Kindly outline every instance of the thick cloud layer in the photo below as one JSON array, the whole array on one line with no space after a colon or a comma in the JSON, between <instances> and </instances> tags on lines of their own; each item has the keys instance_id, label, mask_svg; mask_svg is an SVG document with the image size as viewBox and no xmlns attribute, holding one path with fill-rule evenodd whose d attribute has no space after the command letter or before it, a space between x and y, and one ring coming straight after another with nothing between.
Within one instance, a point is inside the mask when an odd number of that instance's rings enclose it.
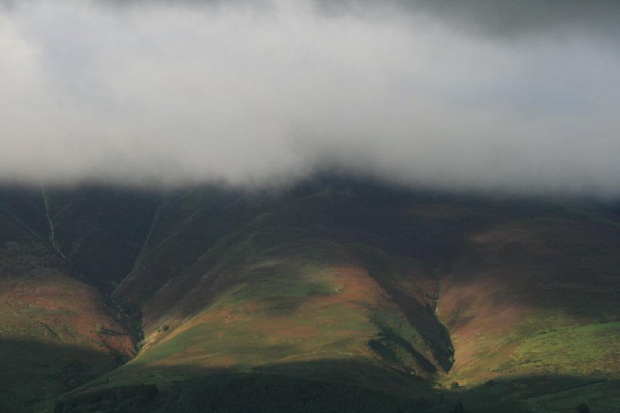
<instances>
[{"instance_id":1,"label":"thick cloud layer","mask_svg":"<svg viewBox=\"0 0 620 413\"><path fill-rule=\"evenodd\" d=\"M452 189L505 189L513 191L562 191L611 195L620 195L620 65L619 2L607 1L423 1L372 2L368 0L324 1L260 0L157 2L58 1L4 2L0 9L0 179L6 182L41 183L70 183L93 180L120 183L171 185L222 179L233 183L252 184L293 179L326 167L373 174L407 184Z\"/></svg>"}]
</instances>

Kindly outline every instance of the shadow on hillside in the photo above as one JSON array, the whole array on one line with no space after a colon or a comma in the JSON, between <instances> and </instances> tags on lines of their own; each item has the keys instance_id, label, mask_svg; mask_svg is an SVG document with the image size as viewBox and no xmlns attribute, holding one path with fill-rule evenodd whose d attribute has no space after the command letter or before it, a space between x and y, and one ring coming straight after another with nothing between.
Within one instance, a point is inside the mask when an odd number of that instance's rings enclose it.
<instances>
[{"instance_id":1,"label":"shadow on hillside","mask_svg":"<svg viewBox=\"0 0 620 413\"><path fill-rule=\"evenodd\" d=\"M414 262L444 279L448 285L475 287L487 278L503 286L488 299L502 305L509 301L538 308L554 308L583 317L586 306L595 317L611 311L609 290L616 283L607 275L616 273L620 267L617 248L620 243L620 232L616 225L609 225L597 213L566 208L562 202L547 199L437 193L403 188L360 177L320 175L277 193L252 194L226 187L208 186L179 192L159 220L174 222L156 251L146 251L144 271L138 271L135 285L128 282L120 297L138 302L137 293L149 296L160 290L165 300L179 302L197 285L198 280L217 266L231 267L223 253L219 254L215 246L225 247L226 253L233 251L247 239L258 254L280 245L319 240L341 246L362 245L385 252L392 258ZM169 307L158 304L149 309L157 317ZM179 304L185 316L191 316L192 304ZM182 212L189 208L192 212L191 219L184 221ZM574 306L574 301L582 299L589 305ZM162 290L172 275L178 279ZM238 240L231 239L230 234L240 235ZM198 300L201 306L205 300L201 295ZM212 283L227 283L222 278ZM441 330L432 334L440 338ZM571 288L560 288L561 282ZM454 277L443 277L450 272Z\"/></svg>"},{"instance_id":2,"label":"shadow on hillside","mask_svg":"<svg viewBox=\"0 0 620 413\"><path fill-rule=\"evenodd\" d=\"M96 287L104 293L109 294L130 271L135 260L139 254L147 234L160 198L156 192L136 189L130 190L102 185L82 185L77 187L34 188L7 187L0 184L0 215L17 225L44 245L53 249L54 253L70 264L76 278ZM54 229L53 233L54 239L51 239L50 226L52 222Z\"/></svg>"},{"instance_id":3,"label":"shadow on hillside","mask_svg":"<svg viewBox=\"0 0 620 413\"><path fill-rule=\"evenodd\" d=\"M438 405L439 399L424 382L384 371L380 368L362 363L335 361L312 363L293 363L242 371L226 369L200 369L190 366L147 368L140 370L140 380L133 378L125 381L125 386L115 386L115 375L111 374L58 399L51 411L55 413L102 412L109 413L123 411L140 413L157 412L201 413L206 412L368 412L425 412ZM369 387L376 378L393 382L375 384L382 387L391 386L392 390L378 390ZM358 383L362 379L367 380L366 387ZM123 380L133 376L129 373L124 375Z\"/></svg>"},{"instance_id":4,"label":"shadow on hillside","mask_svg":"<svg viewBox=\"0 0 620 413\"><path fill-rule=\"evenodd\" d=\"M471 388L453 389L446 395L453 401L458 400L465 408L466 412L486 413L503 412L548 412L615 413L619 412L620 400L620 379L597 376L545 375L543 376L502 377ZM587 406L589 410L577 410L580 405Z\"/></svg>"},{"instance_id":5,"label":"shadow on hillside","mask_svg":"<svg viewBox=\"0 0 620 413\"><path fill-rule=\"evenodd\" d=\"M191 366L162 367L141 369L138 376L124 374L124 386L114 385L121 382L114 372L58 399L49 410L54 413L173 412L193 413L216 412L395 412L447 413L462 412L489 413L496 412L517 413L534 412L575 412L580 404L588 404L592 413L615 412L612 408L620 399L620 381L597 377L559 376L529 377L495 380L476 387L434 391L428 384L420 380L384 370L368 364L344 360L309 362L275 365L243 371L227 369L201 369ZM372 384L374 379L392 381L395 386L381 382ZM365 385L360 379L367 379Z\"/></svg>"},{"instance_id":6,"label":"shadow on hillside","mask_svg":"<svg viewBox=\"0 0 620 413\"><path fill-rule=\"evenodd\" d=\"M36 404L43 400L56 397L86 383L91 381L120 366L123 361L121 355L112 354L107 350L96 351L91 349L61 344L43 343L32 341L7 339L0 336L0 412L18 413L28 411ZM1 333L6 336L6 330Z\"/></svg>"}]
</instances>

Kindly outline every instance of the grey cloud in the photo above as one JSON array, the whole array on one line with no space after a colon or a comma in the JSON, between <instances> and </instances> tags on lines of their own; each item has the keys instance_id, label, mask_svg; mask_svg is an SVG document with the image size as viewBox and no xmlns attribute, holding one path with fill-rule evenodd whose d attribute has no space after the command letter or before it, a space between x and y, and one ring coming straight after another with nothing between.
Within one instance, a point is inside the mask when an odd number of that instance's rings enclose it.
<instances>
[{"instance_id":1,"label":"grey cloud","mask_svg":"<svg viewBox=\"0 0 620 413\"><path fill-rule=\"evenodd\" d=\"M418 15L425 13L451 24L460 29L501 37L508 36L531 35L552 30L581 31L588 33L607 33L613 35L620 33L620 2L613 0L517 0L350 0L313 0L319 10L338 15L354 12L368 15L384 12L394 12ZM268 0L76 0L75 3L112 7L174 7L185 6L198 7L228 5L259 6L268 7L272 2ZM9 8L21 3L15 0L0 0L0 5ZM45 0L22 0L22 2L39 3Z\"/></svg>"},{"instance_id":2,"label":"grey cloud","mask_svg":"<svg viewBox=\"0 0 620 413\"><path fill-rule=\"evenodd\" d=\"M498 38L515 38L523 36L529 37L551 32L561 34L577 31L588 35L616 36L620 34L620 2L613 0L594 0L590 1L576 0L427 0L342 0L338 1L324 0L316 0L321 10L336 14L347 13L353 10L365 14L389 10L414 15L427 14L442 21L455 29Z\"/></svg>"},{"instance_id":3,"label":"grey cloud","mask_svg":"<svg viewBox=\"0 0 620 413\"><path fill-rule=\"evenodd\" d=\"M461 19L493 34L508 35L537 32L558 28L570 30L602 31L611 30L618 33L618 20L620 16L620 3L612 0L596 0L592 1L572 0L548 0L544 1L530 0L477 0L469 1L447 0L440 1L420 0L413 4L438 16L445 17L456 21Z\"/></svg>"},{"instance_id":4,"label":"grey cloud","mask_svg":"<svg viewBox=\"0 0 620 413\"><path fill-rule=\"evenodd\" d=\"M616 195L620 193L620 120L620 48L613 37L593 35L588 30L600 16L603 28L618 8L609 2L566 2L554 9L552 2L395 2L387 6L349 0L340 10L318 11L316 1L241 0L233 2L153 2L43 1L21 2L0 12L0 180L30 183L62 183L94 180L121 183L174 185L220 179L244 185L294 179L325 167L370 173L407 184L460 189L504 189L514 191L562 191ZM524 33L518 42L495 41L494 26L503 16L511 22L497 25L504 39ZM563 36L555 35L566 22L572 22ZM508 4L531 5L513 10Z\"/></svg>"}]
</instances>

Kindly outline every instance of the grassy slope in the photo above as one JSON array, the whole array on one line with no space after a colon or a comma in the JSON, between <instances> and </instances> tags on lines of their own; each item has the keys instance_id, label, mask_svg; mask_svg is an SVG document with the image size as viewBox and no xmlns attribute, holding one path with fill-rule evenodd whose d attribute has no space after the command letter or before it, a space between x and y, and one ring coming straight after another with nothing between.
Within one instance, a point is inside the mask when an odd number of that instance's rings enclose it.
<instances>
[{"instance_id":1,"label":"grassy slope","mask_svg":"<svg viewBox=\"0 0 620 413\"><path fill-rule=\"evenodd\" d=\"M618 305L620 256L620 227L616 218L601 212L575 213L575 208L567 208L550 215L509 221L470 236L467 252L445 279L439 311L440 317L449 329L456 349L454 367L444 380L446 384L456 381L463 385L475 387L489 380L513 380L521 385L506 388L502 396L528 400L530 406L537 411L573 411L577 404L587 401L594 411L609 411L610 406L620 404L617 392L610 391L620 377L620 309ZM557 376L560 386L549 385ZM537 388L547 389L543 392L529 391ZM527 377L537 378L529 383Z\"/></svg>"},{"instance_id":2,"label":"grassy slope","mask_svg":"<svg viewBox=\"0 0 620 413\"><path fill-rule=\"evenodd\" d=\"M501 401L504 411L573 411L578 402L586 401L601 412L618 401L614 388L618 381L618 278L620 237L617 217L596 207L536 200L496 199L412 193L371 183L332 178L313 181L282 192L243 193L212 186L168 193L158 207L150 229L140 220L136 237L126 234L119 239L147 237L129 274L114 292L114 298L132 313L135 325L143 327L142 349L135 360L65 397L110 390L116 386L155 383L162 392L154 403L160 407L188 391L195 397L216 385L200 381L218 374L233 374L232 386L254 389L253 374L272 375L280 387L297 386L294 377L360 385L403 395L446 400L435 411L450 410L459 399L476 411L496 411ZM70 205L88 204L73 201L63 207L68 194L52 195L53 215L65 240L74 239L81 231L71 231L72 216L90 223L83 228L107 228L107 224L91 226L87 213ZM438 380L447 388L455 380L462 388L431 394L429 383ZM112 248L93 262L100 263L115 255ZM105 250L108 241L96 242L92 248ZM112 214L95 222L115 222ZM93 279L105 281L104 271ZM88 264L88 249L84 249L84 263ZM120 280L118 271L110 279Z\"/></svg>"},{"instance_id":3,"label":"grassy slope","mask_svg":"<svg viewBox=\"0 0 620 413\"><path fill-rule=\"evenodd\" d=\"M100 292L70 276L70 268L58 257L50 246L4 216L0 216L0 411L16 412L43 399L55 397L92 379L118 366L122 361L132 357L134 346L133 340L104 304Z\"/></svg>"},{"instance_id":4,"label":"grassy slope","mask_svg":"<svg viewBox=\"0 0 620 413\"><path fill-rule=\"evenodd\" d=\"M485 381L502 379L520 385L501 385L506 400L525 399L535 408L544 409L565 399L565 409L575 409L574 400L564 395L572 387L604 389L618 379L617 309L620 233L616 217L596 208L583 209L580 205L509 199L444 198L430 194L410 197L396 190L385 190L370 186L339 188L328 187L276 198L213 196L205 192L173 199L161 211L162 226L154 225L150 242L127 287L144 281L156 268L174 267L174 277L152 288L153 294L140 300L146 335L144 352L117 373L141 378L140 368L162 365L198 365L205 369L233 368L242 371L264 367L295 375L308 375L308 370L298 370L297 361L354 360L393 371L410 372L427 379L438 378L447 387L455 380L467 389L459 391L472 403L486 402ZM352 372L342 378L364 385L399 391L380 375L374 378ZM545 378L562 386L547 385L557 396L530 395L521 388L535 385ZM450 340L433 316L437 298L440 302L439 317L449 330L456 352L452 370ZM597 408L610 403L608 399L580 394ZM171 262L159 253L170 249L179 256ZM204 199L226 201L207 208ZM588 382L593 377L607 382Z\"/></svg>"},{"instance_id":5,"label":"grassy slope","mask_svg":"<svg viewBox=\"0 0 620 413\"><path fill-rule=\"evenodd\" d=\"M373 387L394 387L384 378L400 374L411 377L431 378L449 363L449 341L433 312L438 283L424 264L402 258L389 248L394 244L388 231L374 232L382 227L386 214L397 212L400 218L406 217L406 212L392 209L392 203L361 205L370 199L322 191L275 197L256 194L240 196L213 189L171 197L161 206L142 255L133 271L116 292L117 300L140 306L145 335L144 346L138 357L117 372L118 380L135 375L142 380L141 370L156 366L191 365L205 370L223 368L245 371L254 368L268 368L292 375L307 375L309 371L286 367L308 362L350 360L370 365L381 374L374 378L353 371L340 373L341 379ZM315 372L316 378L325 378L334 372ZM400 295L396 301L388 293L398 288ZM148 294L134 295L143 285ZM167 373L167 380L180 379ZM382 265L383 261L392 262L393 267Z\"/></svg>"}]
</instances>

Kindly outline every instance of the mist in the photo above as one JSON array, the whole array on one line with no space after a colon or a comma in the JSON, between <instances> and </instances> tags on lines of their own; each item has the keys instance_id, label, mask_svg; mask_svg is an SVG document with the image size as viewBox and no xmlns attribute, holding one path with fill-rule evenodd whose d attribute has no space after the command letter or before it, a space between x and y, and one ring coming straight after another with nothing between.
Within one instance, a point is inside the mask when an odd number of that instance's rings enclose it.
<instances>
[{"instance_id":1,"label":"mist","mask_svg":"<svg viewBox=\"0 0 620 413\"><path fill-rule=\"evenodd\" d=\"M611 1L522 2L390 1L348 0L343 2L267 0L202 1L58 1L0 2L0 182L45 185L96 182L131 185L172 186L218 181L239 185L259 185L293 181L325 168L367 174L401 184L451 190L498 190L522 193L569 193L606 196L620 196L620 7Z\"/></svg>"}]
</instances>

